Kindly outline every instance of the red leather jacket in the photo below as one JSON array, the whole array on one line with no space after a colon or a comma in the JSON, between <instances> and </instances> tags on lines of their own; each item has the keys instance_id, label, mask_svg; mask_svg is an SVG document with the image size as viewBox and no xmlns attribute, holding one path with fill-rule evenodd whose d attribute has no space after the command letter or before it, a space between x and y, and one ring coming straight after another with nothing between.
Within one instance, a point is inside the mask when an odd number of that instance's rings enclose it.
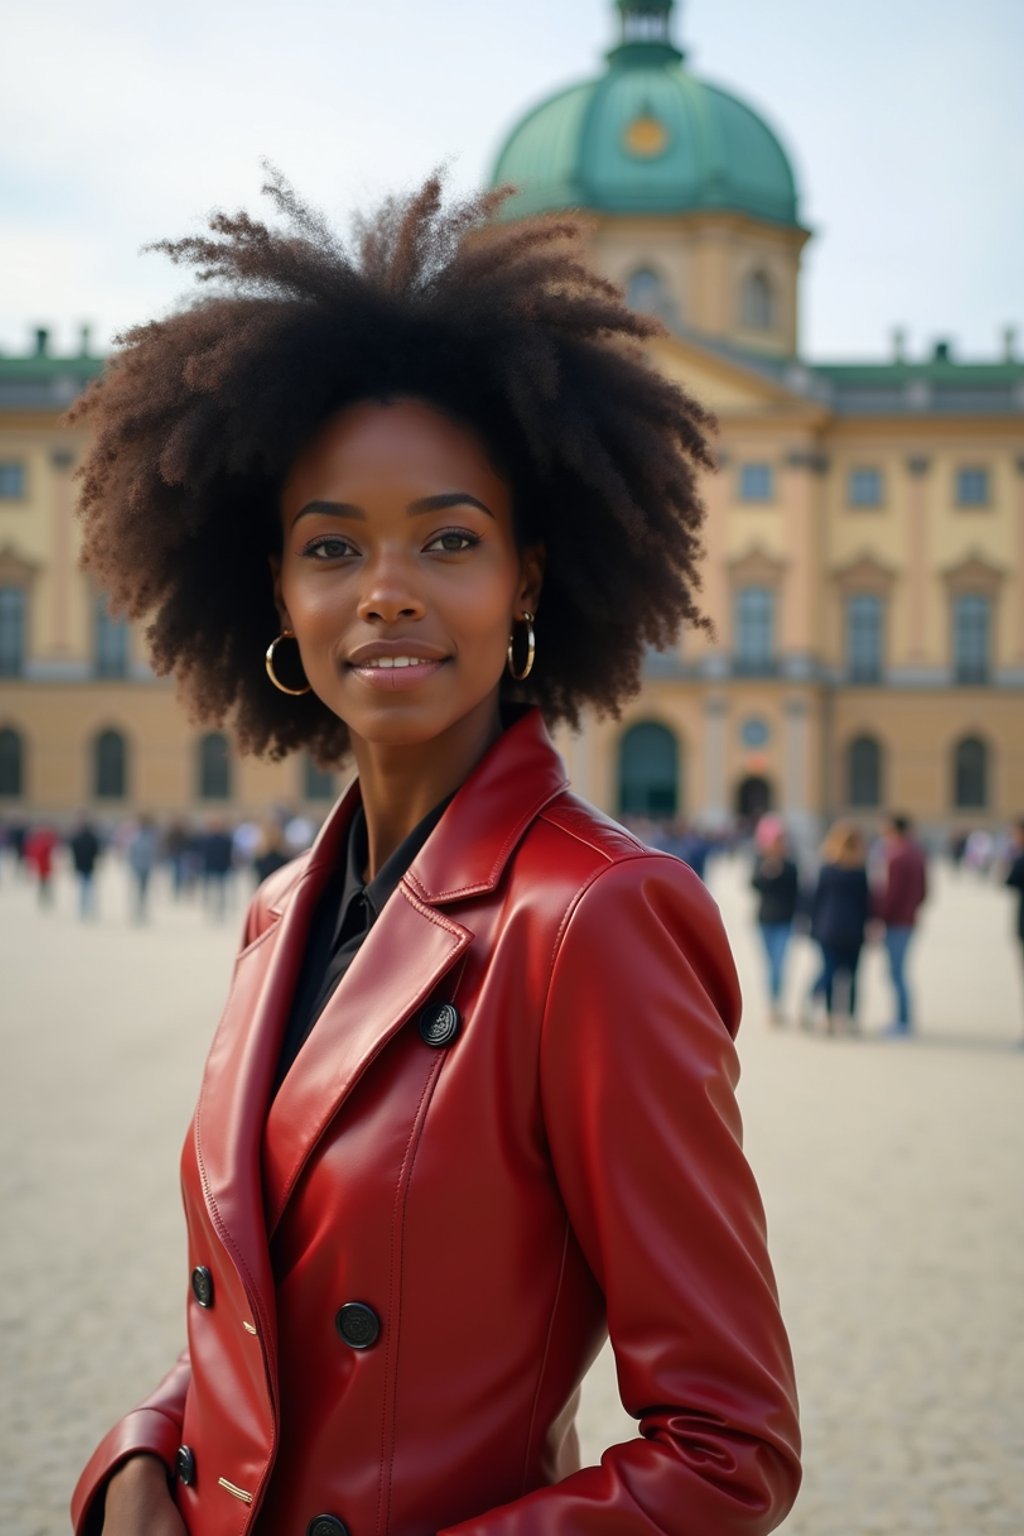
<instances>
[{"instance_id":1,"label":"red leather jacket","mask_svg":"<svg viewBox=\"0 0 1024 1536\"><path fill-rule=\"evenodd\" d=\"M798 1434L792 1366L766 1249L762 1206L740 1147L734 1042L741 998L716 905L681 861L653 851L567 792L564 770L534 710L506 731L459 792L378 919L269 1109L267 1102L289 999L317 895L343 845L358 786L337 805L310 854L271 877L256 895L182 1158L189 1349L153 1395L108 1432L81 1477L72 1502L77 1532L93 1529L96 1493L113 1467L133 1451L149 1450L173 1467L180 1444L190 1448L173 1492L191 1536L329 1536L752 1536L775 1528L798 1489ZM581 1470L573 1422L578 1386L608 1329L615 1347L621 1396L641 1432Z\"/></svg>"}]
</instances>

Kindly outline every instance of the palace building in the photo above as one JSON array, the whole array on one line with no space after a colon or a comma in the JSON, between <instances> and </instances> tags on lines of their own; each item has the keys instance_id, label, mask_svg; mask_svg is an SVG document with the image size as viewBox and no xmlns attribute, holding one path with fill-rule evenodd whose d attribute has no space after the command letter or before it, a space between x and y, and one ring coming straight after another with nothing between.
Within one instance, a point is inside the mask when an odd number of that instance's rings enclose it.
<instances>
[{"instance_id":1,"label":"palace building","mask_svg":"<svg viewBox=\"0 0 1024 1536\"><path fill-rule=\"evenodd\" d=\"M774 808L807 838L842 812L872 825L886 807L907 810L936 837L947 828L997 824L1024 810L1024 370L1008 330L1000 359L965 363L941 340L927 358L910 358L897 338L891 357L870 364L811 361L800 352L799 301L802 253L809 239L792 167L776 131L740 99L692 74L673 34L672 0L617 0L620 36L600 72L545 99L507 133L492 179L519 188L508 216L576 208L589 216L594 261L640 308L659 315L667 333L650 345L656 364L718 413L719 472L707 478L705 605L717 628L714 640L689 632L672 652L650 654L644 689L620 721L590 720L579 737L560 739L578 790L616 815L724 820ZM189 727L168 684L150 674L138 634L111 620L76 566L72 471L83 442L57 425L60 413L101 366L84 337L79 357L54 357L41 330L31 356L0 358L0 804L60 814L85 804L97 811L191 812L218 801L251 813L278 799L310 807L335 793L335 781L301 760L270 766L235 759L225 736Z\"/></svg>"}]
</instances>

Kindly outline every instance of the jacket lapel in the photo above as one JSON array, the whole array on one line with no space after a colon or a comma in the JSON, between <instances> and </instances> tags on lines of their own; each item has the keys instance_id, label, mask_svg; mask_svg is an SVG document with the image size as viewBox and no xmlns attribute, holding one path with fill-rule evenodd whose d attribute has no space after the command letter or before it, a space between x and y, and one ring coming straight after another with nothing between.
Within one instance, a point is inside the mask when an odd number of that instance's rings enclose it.
<instances>
[{"instance_id":1,"label":"jacket lapel","mask_svg":"<svg viewBox=\"0 0 1024 1536\"><path fill-rule=\"evenodd\" d=\"M293 1187L322 1133L367 1068L445 976L472 941L472 933L445 915L423 904L404 880L391 896L325 1008L280 1087L267 1118L263 1168L267 1230L272 1235Z\"/></svg>"},{"instance_id":2,"label":"jacket lapel","mask_svg":"<svg viewBox=\"0 0 1024 1536\"><path fill-rule=\"evenodd\" d=\"M260 1333L272 1350L275 1324L272 1277L265 1224L261 1169L261 1150L268 1100L279 1056L285 1022L310 923L324 882L345 844L348 825L358 800L358 787L353 784L327 820L298 879L279 908L268 908L268 925L238 957L226 1006L208 1057L195 1120L195 1143L204 1197L214 1227L227 1248L260 1317Z\"/></svg>"},{"instance_id":3,"label":"jacket lapel","mask_svg":"<svg viewBox=\"0 0 1024 1536\"><path fill-rule=\"evenodd\" d=\"M568 787L564 767L550 742L537 709L529 709L511 725L462 786L381 913L288 1072L269 1111L262 1159L267 1230L272 1234L309 1156L363 1073L456 964L475 936L445 908L495 889L518 842L543 807ZM294 928L301 943L302 926Z\"/></svg>"},{"instance_id":4,"label":"jacket lapel","mask_svg":"<svg viewBox=\"0 0 1024 1536\"><path fill-rule=\"evenodd\" d=\"M268 1111L268 1101L294 987L315 907L328 874L341 856L359 790L355 783L325 823L305 869L272 926L240 956L226 1011L214 1044L195 1123L206 1200L243 1270L255 1276L270 1319L274 1310L268 1239L318 1139L370 1064L444 978L472 942L473 934L444 909L497 888L508 861L533 818L568 785L563 766L548 738L538 711L531 708L510 726L460 789L381 914L292 1065Z\"/></svg>"}]
</instances>

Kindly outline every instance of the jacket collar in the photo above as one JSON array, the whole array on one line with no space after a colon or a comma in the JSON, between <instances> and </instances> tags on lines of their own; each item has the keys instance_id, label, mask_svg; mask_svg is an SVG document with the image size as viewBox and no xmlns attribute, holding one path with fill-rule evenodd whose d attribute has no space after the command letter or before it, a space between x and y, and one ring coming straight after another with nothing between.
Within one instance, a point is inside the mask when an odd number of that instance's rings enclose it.
<instances>
[{"instance_id":1,"label":"jacket collar","mask_svg":"<svg viewBox=\"0 0 1024 1536\"><path fill-rule=\"evenodd\" d=\"M405 880L421 901L436 907L492 891L500 882L505 866L528 826L546 805L569 787L563 762L554 749L538 708L531 707L517 716L488 751L452 799L440 821L406 873ZM302 879L320 889L328 871L343 857L349 824L360 799L358 780L354 780L327 818L311 850ZM293 883L268 912L280 917L287 895L296 888Z\"/></svg>"}]
</instances>

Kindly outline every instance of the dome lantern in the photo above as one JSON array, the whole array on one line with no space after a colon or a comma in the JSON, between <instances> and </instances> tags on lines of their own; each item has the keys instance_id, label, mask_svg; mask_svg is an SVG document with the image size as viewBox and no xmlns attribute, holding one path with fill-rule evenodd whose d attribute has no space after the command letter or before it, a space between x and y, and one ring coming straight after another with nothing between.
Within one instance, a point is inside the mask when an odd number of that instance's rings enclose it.
<instances>
[{"instance_id":1,"label":"dome lantern","mask_svg":"<svg viewBox=\"0 0 1024 1536\"><path fill-rule=\"evenodd\" d=\"M650 64L660 62L683 62L685 54L673 44L671 33L671 17L674 0L617 0L621 29L620 43L606 55L611 63L618 64Z\"/></svg>"}]
</instances>

